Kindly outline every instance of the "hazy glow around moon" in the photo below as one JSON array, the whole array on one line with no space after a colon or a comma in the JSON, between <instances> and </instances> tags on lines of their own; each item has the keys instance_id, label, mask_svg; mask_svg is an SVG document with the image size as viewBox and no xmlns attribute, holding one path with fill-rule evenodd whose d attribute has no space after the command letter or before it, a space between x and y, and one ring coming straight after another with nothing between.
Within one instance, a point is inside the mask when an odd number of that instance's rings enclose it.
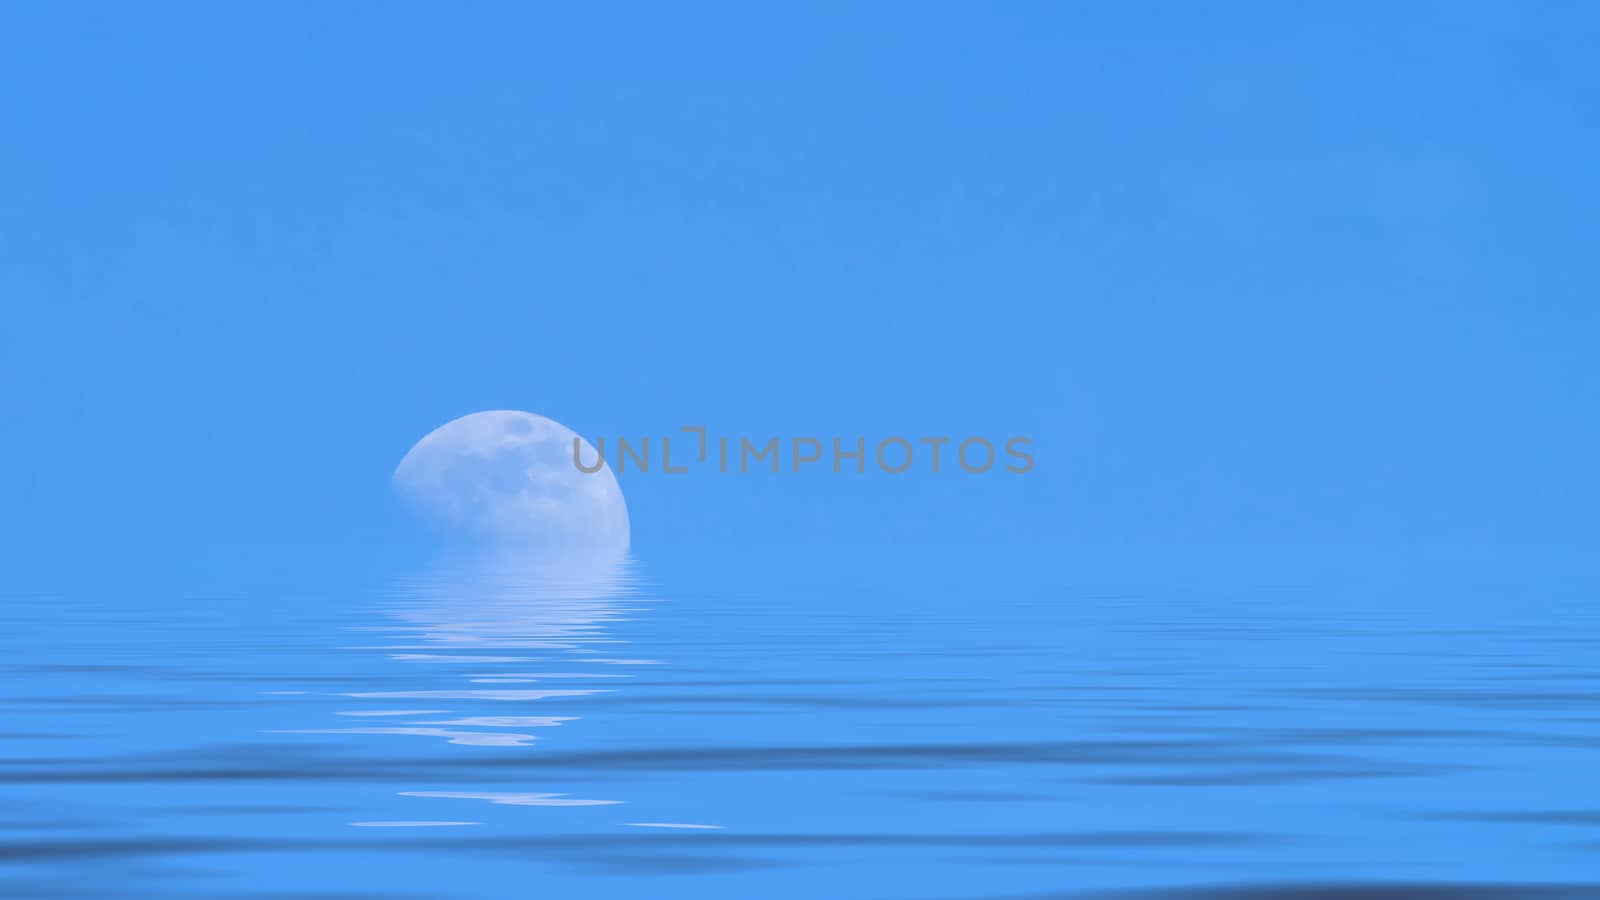
<instances>
[{"instance_id":1,"label":"hazy glow around moon","mask_svg":"<svg viewBox=\"0 0 1600 900\"><path fill-rule=\"evenodd\" d=\"M498 410L469 414L437 428L412 446L393 474L396 486L421 512L447 532L498 545L562 551L621 552L630 544L629 520L622 492L609 465L593 473L583 473L573 463L573 439L578 438L585 466L597 458L597 450L571 430L553 420L527 412Z\"/></svg>"}]
</instances>

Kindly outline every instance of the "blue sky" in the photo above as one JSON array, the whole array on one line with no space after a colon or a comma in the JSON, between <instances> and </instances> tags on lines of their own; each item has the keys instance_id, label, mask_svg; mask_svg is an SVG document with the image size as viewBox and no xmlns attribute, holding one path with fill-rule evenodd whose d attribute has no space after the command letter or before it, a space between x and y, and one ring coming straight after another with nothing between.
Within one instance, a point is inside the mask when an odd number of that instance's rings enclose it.
<instances>
[{"instance_id":1,"label":"blue sky","mask_svg":"<svg viewBox=\"0 0 1600 900\"><path fill-rule=\"evenodd\" d=\"M1051 567L1196 556L1230 560L1520 559L1576 574L1600 525L1596 396L1598 12L1585 3L829 5L794 13L732 5L581 10L521 6L104 4L6 9L0 28L0 375L9 426L0 459L0 541L17 561L55 545L174 548L249 544L384 545L393 535L388 473L414 439L474 409L525 408L597 435L658 435L695 423L729 435L1031 435L1039 464L1028 476L625 476L639 553L730 552L816 539L925 548L1025 546Z\"/></svg>"}]
</instances>

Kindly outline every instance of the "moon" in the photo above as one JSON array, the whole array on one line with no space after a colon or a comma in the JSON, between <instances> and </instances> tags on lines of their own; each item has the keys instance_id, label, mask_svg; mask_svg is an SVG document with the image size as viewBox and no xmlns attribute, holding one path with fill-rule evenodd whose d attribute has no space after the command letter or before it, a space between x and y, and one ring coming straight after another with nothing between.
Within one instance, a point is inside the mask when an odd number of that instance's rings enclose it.
<instances>
[{"instance_id":1,"label":"moon","mask_svg":"<svg viewBox=\"0 0 1600 900\"><path fill-rule=\"evenodd\" d=\"M523 411L499 410L472 413L444 424L417 441L392 474L397 489L419 511L446 533L500 548L607 554L625 553L630 541L629 517L622 492L609 464L592 473L581 472L574 461L574 440L587 467L599 456L594 447L572 430L549 418Z\"/></svg>"}]
</instances>

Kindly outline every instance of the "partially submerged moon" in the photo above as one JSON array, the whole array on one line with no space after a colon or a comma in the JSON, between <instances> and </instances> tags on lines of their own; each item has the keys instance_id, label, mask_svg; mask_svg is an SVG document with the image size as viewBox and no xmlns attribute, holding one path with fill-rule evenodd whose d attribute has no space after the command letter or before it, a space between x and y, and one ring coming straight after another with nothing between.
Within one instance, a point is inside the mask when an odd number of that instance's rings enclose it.
<instances>
[{"instance_id":1,"label":"partially submerged moon","mask_svg":"<svg viewBox=\"0 0 1600 900\"><path fill-rule=\"evenodd\" d=\"M497 546L556 552L622 553L630 541L629 519L622 493L609 464L592 473L581 471L574 461L574 440L587 467L600 455L593 446L561 423L529 412L499 410L474 413L451 421L429 433L413 446L394 471L395 486L428 518L448 533Z\"/></svg>"}]
</instances>

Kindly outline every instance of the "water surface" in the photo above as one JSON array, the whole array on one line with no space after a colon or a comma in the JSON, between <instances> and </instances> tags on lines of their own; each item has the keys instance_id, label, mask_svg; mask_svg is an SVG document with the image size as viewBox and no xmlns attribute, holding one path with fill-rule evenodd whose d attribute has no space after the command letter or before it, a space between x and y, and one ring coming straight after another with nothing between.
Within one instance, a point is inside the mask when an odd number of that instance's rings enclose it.
<instances>
[{"instance_id":1,"label":"water surface","mask_svg":"<svg viewBox=\"0 0 1600 900\"><path fill-rule=\"evenodd\" d=\"M1600 867L1600 678L1597 619L1577 602L1483 603L1460 615L1267 592L1091 591L1019 576L867 586L802 576L657 575L645 563L581 573L456 564L325 586L255 589L248 578L211 596L141 579L103 589L23 592L4 599L4 745L0 757L0 894L19 897L910 897L1154 896L1589 897Z\"/></svg>"}]
</instances>

